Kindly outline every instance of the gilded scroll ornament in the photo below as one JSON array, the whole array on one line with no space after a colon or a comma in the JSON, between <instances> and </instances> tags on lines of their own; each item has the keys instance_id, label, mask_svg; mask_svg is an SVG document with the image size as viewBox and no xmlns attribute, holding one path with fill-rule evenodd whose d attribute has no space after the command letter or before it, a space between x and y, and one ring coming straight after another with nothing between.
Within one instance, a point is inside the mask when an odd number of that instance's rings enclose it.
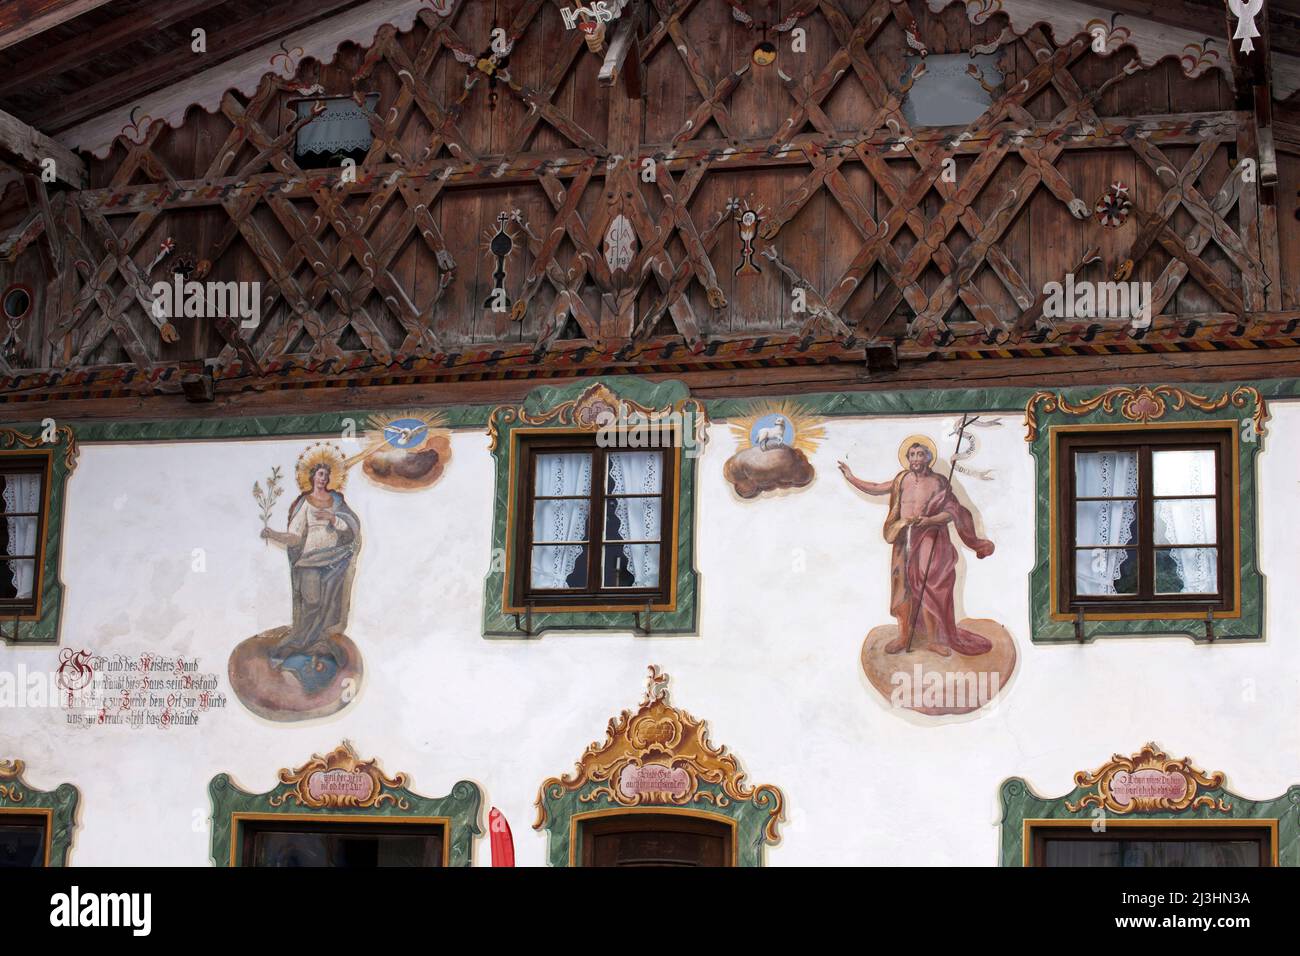
<instances>
[{"instance_id":1,"label":"gilded scroll ornament","mask_svg":"<svg viewBox=\"0 0 1300 956\"><path fill-rule=\"evenodd\" d=\"M9 783L0 783L0 797L14 803L23 802L24 794L20 787L21 779L25 766L23 760L14 760L0 760L0 781L9 781Z\"/></svg>"},{"instance_id":2,"label":"gilded scroll ornament","mask_svg":"<svg viewBox=\"0 0 1300 956\"><path fill-rule=\"evenodd\" d=\"M779 788L769 785L749 786L735 756L709 742L706 723L671 705L668 698L668 676L651 664L646 694L637 712L625 711L609 723L606 742L590 744L573 774L546 779L537 797L538 818L533 827L540 829L547 825L546 796L556 800L569 792L580 791L579 800L583 803L611 802L623 807L686 806L710 803L722 809L734 802L750 802L769 811L764 830L767 840L775 842L785 800ZM721 791L703 788L701 784L713 784Z\"/></svg>"},{"instance_id":3,"label":"gilded scroll ornament","mask_svg":"<svg viewBox=\"0 0 1300 956\"><path fill-rule=\"evenodd\" d=\"M376 760L361 761L349 743L345 742L326 756L313 755L311 761L296 769L282 769L279 774L281 783L293 786L294 790L269 799L270 806L279 807L290 801L310 808L343 808L352 809L375 808L391 803L403 810L410 809L406 797L385 792L385 788L398 789L407 787L407 776L399 773L391 779L378 768Z\"/></svg>"},{"instance_id":4,"label":"gilded scroll ornament","mask_svg":"<svg viewBox=\"0 0 1300 956\"><path fill-rule=\"evenodd\" d=\"M533 426L566 426L594 432L630 421L642 421L651 424L666 420L674 413L682 416L683 421L693 420L701 430L707 422L707 414L702 403L695 399L688 399L657 409L620 397L602 383L595 383L576 399L559 404L538 414L534 414L519 406L505 405L494 408L488 420L489 450L497 449L501 427L518 423Z\"/></svg>"},{"instance_id":5,"label":"gilded scroll ornament","mask_svg":"<svg viewBox=\"0 0 1300 956\"><path fill-rule=\"evenodd\" d=\"M1207 774L1193 766L1189 758L1174 760L1149 742L1139 753L1131 757L1115 754L1110 761L1094 772L1080 771L1075 774L1075 785L1082 787L1097 786L1096 792L1086 794L1076 803L1065 803L1068 810L1077 813L1090 805L1118 814L1137 812L1178 812L1206 807L1226 814L1233 808L1222 799L1199 791L1222 788L1225 778L1222 772Z\"/></svg>"},{"instance_id":6,"label":"gilded scroll ornament","mask_svg":"<svg viewBox=\"0 0 1300 956\"><path fill-rule=\"evenodd\" d=\"M10 449L20 445L25 448L32 449L59 444L61 439L64 443L64 464L69 473L75 469L78 453L78 448L72 428L67 425L57 425L51 430L44 428L35 436L10 428L0 428L0 448ZM47 435L53 436L47 441Z\"/></svg>"},{"instance_id":7,"label":"gilded scroll ornament","mask_svg":"<svg viewBox=\"0 0 1300 956\"><path fill-rule=\"evenodd\" d=\"M1231 391L1212 398L1172 385L1142 386L1135 387L1119 386L1111 387L1088 399L1072 402L1062 394L1049 391L1038 391L1031 396L1026 407L1027 442L1033 442L1038 436L1038 412L1050 413L1059 411L1072 416L1081 416L1100 409L1109 414L1115 414L1118 402L1118 412L1128 421L1143 424L1162 419L1170 409L1177 411L1190 406L1207 413L1221 410L1230 405L1238 409L1255 408L1251 416L1256 436L1265 435L1264 422L1268 416L1266 404L1258 389L1252 386L1237 386Z\"/></svg>"}]
</instances>

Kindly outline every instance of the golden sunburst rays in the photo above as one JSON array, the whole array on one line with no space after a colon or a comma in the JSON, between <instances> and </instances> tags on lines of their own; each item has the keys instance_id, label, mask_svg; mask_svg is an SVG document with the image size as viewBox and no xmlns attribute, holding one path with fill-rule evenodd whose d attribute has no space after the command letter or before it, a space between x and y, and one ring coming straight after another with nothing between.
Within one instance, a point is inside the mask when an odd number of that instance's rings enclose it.
<instances>
[{"instance_id":1,"label":"golden sunburst rays","mask_svg":"<svg viewBox=\"0 0 1300 956\"><path fill-rule=\"evenodd\" d=\"M424 450L437 437L445 434L443 429L447 422L445 415L437 411L405 411L393 413L374 414L366 423L365 429L360 438L363 450L346 461L349 466L363 460L380 451L391 450L418 453Z\"/></svg>"},{"instance_id":2,"label":"golden sunburst rays","mask_svg":"<svg viewBox=\"0 0 1300 956\"><path fill-rule=\"evenodd\" d=\"M742 448L759 447L765 442L770 446L779 439L779 443L810 455L825 437L825 428L820 418L811 414L800 403L788 401L756 403L748 415L732 418L729 424Z\"/></svg>"}]
</instances>

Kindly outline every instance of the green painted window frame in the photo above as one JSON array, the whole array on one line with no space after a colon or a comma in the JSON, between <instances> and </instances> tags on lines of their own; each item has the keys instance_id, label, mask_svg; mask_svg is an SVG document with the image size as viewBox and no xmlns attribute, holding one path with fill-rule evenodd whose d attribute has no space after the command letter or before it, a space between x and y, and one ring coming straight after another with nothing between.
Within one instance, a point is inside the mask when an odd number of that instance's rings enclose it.
<instances>
[{"instance_id":1,"label":"green painted window frame","mask_svg":"<svg viewBox=\"0 0 1300 956\"><path fill-rule=\"evenodd\" d=\"M60 579L64 508L67 480L75 468L78 450L73 430L67 425L52 426L54 441L45 441L44 437L50 433L42 423L25 426L0 428L0 471L4 468L5 459L29 460L44 457L45 484L43 503L42 538L40 542L39 579L34 610L13 615L0 608L0 642L11 645L57 645L60 641L60 624L64 587Z\"/></svg>"},{"instance_id":2,"label":"green painted window frame","mask_svg":"<svg viewBox=\"0 0 1300 956\"><path fill-rule=\"evenodd\" d=\"M252 816L262 823L282 816L287 821L363 823L371 822L388 823L405 818L424 823L443 824L446 865L453 867L471 867L474 838L484 832L479 822L484 799L478 785L468 780L458 781L448 794L439 798L428 798L412 792L404 786L379 785L379 798L375 805L367 807L313 807L302 804L295 785L282 783L269 791L258 794L245 791L233 782L229 774L220 773L210 781L208 789L212 807L210 856L215 867L236 867L244 852L240 818Z\"/></svg>"},{"instance_id":3,"label":"green painted window frame","mask_svg":"<svg viewBox=\"0 0 1300 956\"><path fill-rule=\"evenodd\" d=\"M1100 636L1186 636L1197 642L1262 640L1264 636L1264 578L1259 568L1256 457L1261 449L1267 415L1264 399L1254 386L1229 385L1217 390L1192 390L1175 384L1036 392L1026 404L1027 438L1036 465L1036 562L1030 576L1031 641L1044 644L1089 642ZM1206 616L1177 612L1150 616L1116 613L1104 619L1086 616L1080 630L1075 617L1056 610L1057 590L1053 585L1055 554L1054 530L1056 441L1060 435L1075 431L1121 427L1134 430L1171 427L1215 426L1230 430L1237 450L1235 462L1238 574L1233 580L1238 609L1232 614L1215 612L1207 630Z\"/></svg>"},{"instance_id":4,"label":"green painted window frame","mask_svg":"<svg viewBox=\"0 0 1300 956\"><path fill-rule=\"evenodd\" d=\"M651 383L635 377L589 379L559 387L542 386L530 392L522 404L496 407L488 420L495 474L490 569L484 585L483 636L489 639L532 639L547 631L632 631L641 635L696 633L698 616L698 574L694 566L697 458L678 448L678 486L675 490L676 525L675 564L671 605L656 605L648 614L642 608L586 610L536 610L531 613L511 594L516 527L512 524L514 483L511 479L519 440L524 436L598 431L597 413L618 400L657 414L675 412L707 422L703 404L691 398L684 384L674 381Z\"/></svg>"},{"instance_id":5,"label":"green painted window frame","mask_svg":"<svg viewBox=\"0 0 1300 956\"><path fill-rule=\"evenodd\" d=\"M1082 784L1060 798L1044 798L1035 793L1024 778L1015 777L1005 780L1000 788L1001 823L999 865L1003 867L1022 867L1033 864L1026 852L1026 839L1033 824L1041 822L1067 821L1088 828L1101 819L1108 828L1157 824L1182 823L1207 826L1224 825L1252 825L1272 829L1273 853L1278 867L1300 866L1300 785L1291 786L1282 796L1268 800L1252 801L1235 794L1222 785L1196 787L1196 805L1181 811L1134 811L1121 815L1098 808L1095 803L1084 805L1085 798L1098 792L1096 784Z\"/></svg>"},{"instance_id":6,"label":"green painted window frame","mask_svg":"<svg viewBox=\"0 0 1300 956\"><path fill-rule=\"evenodd\" d=\"M77 809L80 799L79 789L69 783L62 783L52 791L42 791L34 788L23 779L25 765L22 760L0 760L0 820L5 815L46 816L46 867L67 867L75 830Z\"/></svg>"}]
</instances>

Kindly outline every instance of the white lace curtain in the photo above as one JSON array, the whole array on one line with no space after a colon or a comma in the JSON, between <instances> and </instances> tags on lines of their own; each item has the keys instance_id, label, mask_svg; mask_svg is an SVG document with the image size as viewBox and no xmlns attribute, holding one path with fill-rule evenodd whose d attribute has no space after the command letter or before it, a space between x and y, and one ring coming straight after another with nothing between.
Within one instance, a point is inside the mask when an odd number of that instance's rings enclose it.
<instances>
[{"instance_id":1,"label":"white lace curtain","mask_svg":"<svg viewBox=\"0 0 1300 956\"><path fill-rule=\"evenodd\" d=\"M1217 535L1216 502L1214 498L1188 498L1156 501L1156 546L1215 544ZM1155 451L1153 465L1155 495L1211 495L1215 493L1215 456L1211 450L1192 450ZM1180 581L1177 593L1213 593L1218 590L1217 548L1183 548L1170 550Z\"/></svg>"},{"instance_id":2,"label":"white lace curtain","mask_svg":"<svg viewBox=\"0 0 1300 956\"><path fill-rule=\"evenodd\" d=\"M41 478L39 474L4 475L5 485L3 497L5 514L20 513L34 514L40 510ZM7 517L6 555L32 557L36 552L36 539L38 519L33 517ZM19 600L31 599L35 576L35 560L11 560L8 564L11 581Z\"/></svg>"},{"instance_id":3,"label":"white lace curtain","mask_svg":"<svg viewBox=\"0 0 1300 956\"><path fill-rule=\"evenodd\" d=\"M324 102L325 111L298 130L297 137L297 152L329 154L370 148L373 136L367 117L367 112L373 113L378 101L378 94L368 94L365 111L350 97L331 99L297 101L296 106L299 117L309 116L316 102Z\"/></svg>"},{"instance_id":4,"label":"white lace curtain","mask_svg":"<svg viewBox=\"0 0 1300 956\"><path fill-rule=\"evenodd\" d=\"M570 587L568 580L585 549L583 542L587 542L592 474L592 459L589 454L573 454L546 454L538 456L536 468L535 495L579 495L583 498L535 501L533 521L533 541L553 543L534 545L531 565L531 586L540 589L562 589Z\"/></svg>"},{"instance_id":5,"label":"white lace curtain","mask_svg":"<svg viewBox=\"0 0 1300 956\"><path fill-rule=\"evenodd\" d=\"M1155 549L1164 551L1174 562L1178 581L1158 580L1158 590L1164 593L1213 593L1217 591L1216 502L1211 496L1155 500ZM1076 542L1080 548L1075 570L1079 594L1110 595L1121 593L1115 588L1129 561L1136 560L1134 551L1125 548L1136 543L1135 504L1133 500L1079 501L1076 512ZM1077 454L1076 459L1076 497L1132 499L1138 494L1138 453L1124 450ZM1154 495L1214 495L1215 453L1206 450L1155 451L1153 455ZM1212 545L1208 547L1177 547L1173 545Z\"/></svg>"},{"instance_id":6,"label":"white lace curtain","mask_svg":"<svg viewBox=\"0 0 1300 956\"><path fill-rule=\"evenodd\" d=\"M1092 595L1114 595L1125 564L1133 556L1129 550L1107 550L1130 545L1134 534L1136 505L1134 500L1078 502L1076 509L1076 543L1081 546L1090 546L1092 550L1081 550L1076 561L1076 585L1078 593ZM1131 452L1077 453L1075 465L1076 496L1093 498L1136 497L1138 490L1137 453Z\"/></svg>"},{"instance_id":7,"label":"white lace curtain","mask_svg":"<svg viewBox=\"0 0 1300 956\"><path fill-rule=\"evenodd\" d=\"M661 453L657 451L611 453L608 457L609 476L616 495L659 495L662 488ZM615 509L623 540L658 543L661 538L661 498L657 497L616 498ZM659 582L659 545L651 543L622 545L628 569L634 577L633 587L641 588L656 587Z\"/></svg>"}]
</instances>

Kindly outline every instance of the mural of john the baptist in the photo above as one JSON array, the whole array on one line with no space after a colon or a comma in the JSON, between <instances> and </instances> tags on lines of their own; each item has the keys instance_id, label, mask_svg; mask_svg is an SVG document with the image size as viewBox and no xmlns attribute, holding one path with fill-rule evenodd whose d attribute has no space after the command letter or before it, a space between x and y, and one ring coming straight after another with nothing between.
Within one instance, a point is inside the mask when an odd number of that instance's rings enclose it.
<instances>
[{"instance_id":1,"label":"mural of john the baptist","mask_svg":"<svg viewBox=\"0 0 1300 956\"><path fill-rule=\"evenodd\" d=\"M891 570L891 613L898 622L899 635L885 647L886 653L896 654L912 648L915 637L924 641L930 650L946 658L954 651L971 657L989 652L993 645L988 639L956 625L954 599L958 555L947 526L954 525L960 538L981 559L993 554L994 543L977 535L970 511L956 499L948 480L931 470L937 456L933 441L921 434L905 439L899 450L899 461L904 467L890 482L872 482L856 477L843 460L838 465L850 485L872 496L889 495L889 510L884 527L884 539L892 545Z\"/></svg>"}]
</instances>

